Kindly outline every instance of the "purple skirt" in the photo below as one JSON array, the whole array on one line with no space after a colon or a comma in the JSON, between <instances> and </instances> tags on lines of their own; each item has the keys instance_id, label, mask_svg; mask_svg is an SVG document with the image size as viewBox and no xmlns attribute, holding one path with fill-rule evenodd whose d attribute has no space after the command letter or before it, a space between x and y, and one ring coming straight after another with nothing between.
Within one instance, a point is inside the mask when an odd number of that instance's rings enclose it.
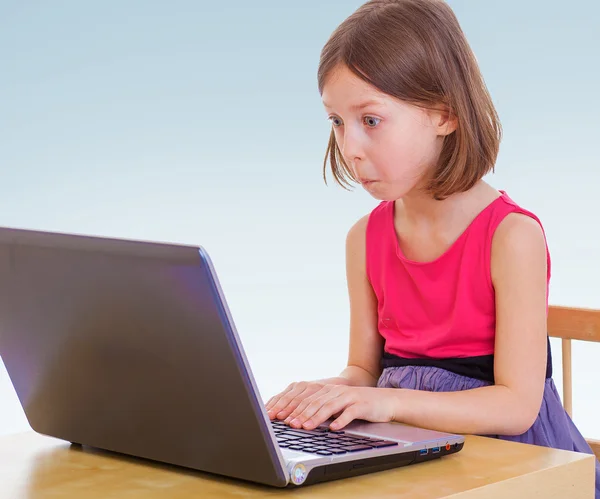
<instances>
[{"instance_id":1,"label":"purple skirt","mask_svg":"<svg viewBox=\"0 0 600 499\"><path fill-rule=\"evenodd\" d=\"M548 378L545 382L545 386L542 404L538 417L530 429L522 435L515 436L489 435L484 436L559 449L584 453L593 454L592 450L571 419L564 409L552 378ZM437 367L423 366L404 366L385 368L378 382L378 387L412 389L441 392L466 390L489 385L488 382L456 374ZM600 463L596 459L596 499L600 499Z\"/></svg>"}]
</instances>

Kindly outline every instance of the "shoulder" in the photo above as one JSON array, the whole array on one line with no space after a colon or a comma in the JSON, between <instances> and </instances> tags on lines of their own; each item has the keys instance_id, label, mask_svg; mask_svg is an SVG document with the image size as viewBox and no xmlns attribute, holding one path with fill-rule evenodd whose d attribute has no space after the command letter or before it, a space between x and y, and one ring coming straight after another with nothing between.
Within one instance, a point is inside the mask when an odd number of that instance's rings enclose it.
<instances>
[{"instance_id":1,"label":"shoulder","mask_svg":"<svg viewBox=\"0 0 600 499\"><path fill-rule=\"evenodd\" d=\"M379 226L383 223L385 223L385 218L386 210L390 208L390 202L383 201L368 213L356 221L350 228L347 235L347 244L353 246L365 244L367 233L371 228Z\"/></svg>"},{"instance_id":2,"label":"shoulder","mask_svg":"<svg viewBox=\"0 0 600 499\"><path fill-rule=\"evenodd\" d=\"M522 272L526 274L545 269L547 258L546 238L542 227L538 220L526 213L514 212L506 215L497 227L492 240L492 262L493 278L499 279L506 270L513 269L517 272Z\"/></svg>"},{"instance_id":3,"label":"shoulder","mask_svg":"<svg viewBox=\"0 0 600 499\"><path fill-rule=\"evenodd\" d=\"M493 243L496 247L511 250L519 249L524 250L535 248L545 250L546 246L545 234L539 221L530 215L518 212L513 212L506 215L499 224L495 232L493 239Z\"/></svg>"},{"instance_id":4,"label":"shoulder","mask_svg":"<svg viewBox=\"0 0 600 499\"><path fill-rule=\"evenodd\" d=\"M367 229L371 215L370 213L365 215L359 219L352 225L348 231L346 239L346 244L349 250L350 249L356 250L364 246L366 239L366 235Z\"/></svg>"}]
</instances>

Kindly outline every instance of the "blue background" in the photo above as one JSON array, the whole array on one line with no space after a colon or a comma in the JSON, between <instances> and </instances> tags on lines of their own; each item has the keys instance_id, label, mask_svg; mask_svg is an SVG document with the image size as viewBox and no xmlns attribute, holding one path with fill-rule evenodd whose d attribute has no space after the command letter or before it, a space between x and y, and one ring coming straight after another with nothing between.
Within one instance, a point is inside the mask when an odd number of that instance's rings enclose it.
<instances>
[{"instance_id":1,"label":"blue background","mask_svg":"<svg viewBox=\"0 0 600 499\"><path fill-rule=\"evenodd\" d=\"M335 375L344 367L347 353L348 317L344 254L345 234L354 221L374 207L376 202L361 190L350 193L322 182L321 169L330 127L315 84L319 53L333 29L363 2L305 0L298 2L269 0L216 2L185 0L163 1L5 1L0 1L0 225L204 245L212 255L261 390L266 398L292 381ZM591 0L478 2L471 0L450 0L480 64L505 130L496 172L488 181L540 216L546 229L553 260L552 303L600 308L600 233L596 216L600 208L597 192L600 181L598 145L600 69L600 4ZM597 384L600 380L597 345L574 345L574 418L586 436L599 438ZM29 428L5 371L0 363L0 434ZM559 343L553 342L557 385L561 380Z\"/></svg>"}]
</instances>

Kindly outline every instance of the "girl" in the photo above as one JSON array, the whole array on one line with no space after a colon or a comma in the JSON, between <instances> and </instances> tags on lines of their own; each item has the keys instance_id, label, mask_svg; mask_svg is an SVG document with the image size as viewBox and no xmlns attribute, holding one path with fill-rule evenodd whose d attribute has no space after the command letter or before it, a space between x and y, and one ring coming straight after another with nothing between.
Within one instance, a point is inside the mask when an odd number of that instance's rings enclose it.
<instances>
[{"instance_id":1,"label":"girl","mask_svg":"<svg viewBox=\"0 0 600 499\"><path fill-rule=\"evenodd\" d=\"M357 181L380 203L350 229L347 239L347 276L351 316L348 366L339 376L319 381L294 383L265 404L271 419L282 419L293 427L311 429L334 417L331 427L339 430L356 418L376 422L396 421L448 432L483 435L591 454L591 449L564 410L552 379L550 345L546 330L550 260L542 225L536 216L481 179L494 168L501 138L501 125L474 56L451 8L442 0L371 0L364 4L337 28L322 51L318 74L319 90L333 126L326 155L335 178L342 186ZM600 497L600 463L596 462L596 495Z\"/></svg>"}]
</instances>

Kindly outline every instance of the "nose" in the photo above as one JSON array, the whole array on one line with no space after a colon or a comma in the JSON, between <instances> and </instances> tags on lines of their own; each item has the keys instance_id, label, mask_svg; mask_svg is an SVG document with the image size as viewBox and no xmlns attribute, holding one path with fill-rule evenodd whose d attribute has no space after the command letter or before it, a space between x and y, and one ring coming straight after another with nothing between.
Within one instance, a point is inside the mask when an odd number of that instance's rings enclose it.
<instances>
[{"instance_id":1,"label":"nose","mask_svg":"<svg viewBox=\"0 0 600 499\"><path fill-rule=\"evenodd\" d=\"M345 128L340 150L345 160L350 166L363 159L364 153L362 144L359 132L351 130L348 126Z\"/></svg>"}]
</instances>

